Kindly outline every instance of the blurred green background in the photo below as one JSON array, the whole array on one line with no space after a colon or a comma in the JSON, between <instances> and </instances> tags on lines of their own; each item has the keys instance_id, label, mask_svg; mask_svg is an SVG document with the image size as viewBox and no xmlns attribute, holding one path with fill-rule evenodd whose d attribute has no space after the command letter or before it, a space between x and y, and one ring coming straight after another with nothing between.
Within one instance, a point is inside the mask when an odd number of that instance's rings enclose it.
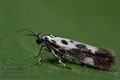
<instances>
[{"instance_id":1,"label":"blurred green background","mask_svg":"<svg viewBox=\"0 0 120 80\"><path fill-rule=\"evenodd\" d=\"M32 79L39 80L120 80L120 25L120 2L116 0L0 0L0 80L34 80ZM86 43L96 46L109 49L114 51L115 52L117 64L116 65L116 72L110 72L102 71L91 69L74 64L68 63L66 61L66 64L72 67L72 70L67 70L60 66L60 65L53 56L53 55L48 52L44 52L46 53L44 57L44 63L40 65L34 65L35 61L34 56L37 55L38 50L37 43L36 45L34 38L25 36L23 35L27 33L26 32L22 33L16 32L19 30L25 28L30 29L36 32L41 32L45 34L49 34L48 33L57 35L63 37L69 38Z\"/></svg>"}]
</instances>

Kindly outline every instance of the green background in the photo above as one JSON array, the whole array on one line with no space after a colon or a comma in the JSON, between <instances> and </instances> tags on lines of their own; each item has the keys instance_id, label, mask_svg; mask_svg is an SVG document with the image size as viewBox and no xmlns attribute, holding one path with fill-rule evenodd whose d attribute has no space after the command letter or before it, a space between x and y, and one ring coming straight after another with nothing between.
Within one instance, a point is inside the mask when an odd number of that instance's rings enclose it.
<instances>
[{"instance_id":1,"label":"green background","mask_svg":"<svg viewBox=\"0 0 120 80\"><path fill-rule=\"evenodd\" d=\"M34 80L32 79L39 80L120 80L120 25L120 2L116 0L0 0L0 80ZM18 30L22 29L25 28L30 29L32 30L38 33L38 32L42 32L44 34L48 34L48 33L57 35L63 37L69 38L96 46L109 49L114 51L116 56L116 59L117 63L115 67L117 71L115 72L110 72L102 71L91 69L74 64L65 62L67 63L66 64L72 67L72 70L68 70L61 67L59 63L56 60L51 53L45 51L44 62L43 64L39 65L34 65L35 63L35 59L33 58L36 54L37 56L38 49L37 45L35 42L34 38L30 37L24 36L27 32L19 32Z\"/></svg>"}]
</instances>

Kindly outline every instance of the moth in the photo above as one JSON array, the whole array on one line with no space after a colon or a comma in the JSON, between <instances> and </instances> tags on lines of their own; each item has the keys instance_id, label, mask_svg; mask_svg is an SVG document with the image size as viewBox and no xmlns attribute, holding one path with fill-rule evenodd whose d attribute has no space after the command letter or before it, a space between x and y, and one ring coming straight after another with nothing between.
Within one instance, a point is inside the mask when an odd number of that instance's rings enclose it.
<instances>
[{"instance_id":1,"label":"moth","mask_svg":"<svg viewBox=\"0 0 120 80\"><path fill-rule=\"evenodd\" d=\"M32 31L30 30L26 30L32 33L28 34L30 36L34 36L36 40L36 42L40 48L39 51L38 55L36 57L38 58L38 62L39 64L42 60L42 57L44 53L44 50L48 50L47 51L52 53L57 59L59 63L63 65L65 67L69 67L62 61L65 60L66 60L80 64L83 64L88 66L92 66L92 67L104 70L111 70L112 67L115 63L115 57L112 53L112 52L106 49L96 47L83 43L70 39L60 37L50 34L44 34L46 35L39 33L41 34L36 34Z\"/></svg>"}]
</instances>

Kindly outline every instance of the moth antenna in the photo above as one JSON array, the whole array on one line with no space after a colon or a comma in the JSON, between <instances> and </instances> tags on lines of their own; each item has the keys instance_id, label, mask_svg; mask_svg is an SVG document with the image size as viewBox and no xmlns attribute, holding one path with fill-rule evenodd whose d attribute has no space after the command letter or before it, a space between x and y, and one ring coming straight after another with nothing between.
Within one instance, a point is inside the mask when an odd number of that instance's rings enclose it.
<instances>
[{"instance_id":1,"label":"moth antenna","mask_svg":"<svg viewBox=\"0 0 120 80\"><path fill-rule=\"evenodd\" d=\"M29 29L23 29L20 31L27 31L35 35L38 35L36 33Z\"/></svg>"},{"instance_id":2,"label":"moth antenna","mask_svg":"<svg viewBox=\"0 0 120 80\"><path fill-rule=\"evenodd\" d=\"M39 35L33 34L24 34L27 36L33 36L37 37Z\"/></svg>"},{"instance_id":3,"label":"moth antenna","mask_svg":"<svg viewBox=\"0 0 120 80\"><path fill-rule=\"evenodd\" d=\"M32 36L39 37L37 36L41 34L42 33L37 34L31 30L29 29L25 29L27 28L19 30L19 32L21 32L26 31L31 33L26 34L24 34L28 36Z\"/></svg>"}]
</instances>

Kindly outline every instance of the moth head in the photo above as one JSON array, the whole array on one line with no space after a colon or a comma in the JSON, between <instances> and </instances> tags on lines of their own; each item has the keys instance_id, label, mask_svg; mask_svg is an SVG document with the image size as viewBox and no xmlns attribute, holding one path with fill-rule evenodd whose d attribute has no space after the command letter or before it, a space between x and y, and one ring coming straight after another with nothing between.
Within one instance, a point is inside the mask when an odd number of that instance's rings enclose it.
<instances>
[{"instance_id":1,"label":"moth head","mask_svg":"<svg viewBox=\"0 0 120 80\"><path fill-rule=\"evenodd\" d=\"M42 35L40 34L42 33L38 33L36 36L36 42L37 44L41 44L44 40Z\"/></svg>"},{"instance_id":2,"label":"moth head","mask_svg":"<svg viewBox=\"0 0 120 80\"><path fill-rule=\"evenodd\" d=\"M29 32L29 33L25 35L30 36L31 36L35 37L36 41L36 42L38 45L42 43L44 40L42 35L41 34L41 33L36 34L36 33L31 30L27 29L24 29L24 30Z\"/></svg>"}]
</instances>

